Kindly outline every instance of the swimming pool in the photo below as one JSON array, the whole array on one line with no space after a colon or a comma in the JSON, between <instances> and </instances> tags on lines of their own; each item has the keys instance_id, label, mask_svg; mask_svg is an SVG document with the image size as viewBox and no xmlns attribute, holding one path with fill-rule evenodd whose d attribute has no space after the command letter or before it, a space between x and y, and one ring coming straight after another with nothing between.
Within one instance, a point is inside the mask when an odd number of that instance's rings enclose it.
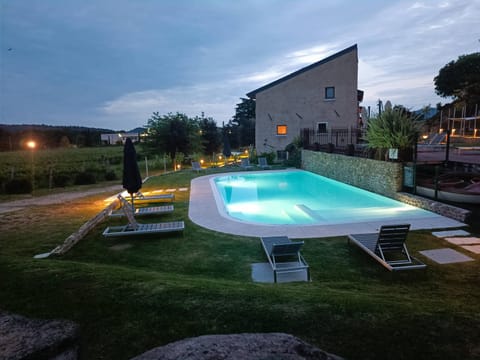
<instances>
[{"instance_id":1,"label":"swimming pool","mask_svg":"<svg viewBox=\"0 0 480 360\"><path fill-rule=\"evenodd\" d=\"M376 221L430 218L432 213L371 192L354 187L310 172L299 170L281 171L227 174L211 178L211 182L220 212L239 221L256 224L285 225L324 225Z\"/></svg>"}]
</instances>

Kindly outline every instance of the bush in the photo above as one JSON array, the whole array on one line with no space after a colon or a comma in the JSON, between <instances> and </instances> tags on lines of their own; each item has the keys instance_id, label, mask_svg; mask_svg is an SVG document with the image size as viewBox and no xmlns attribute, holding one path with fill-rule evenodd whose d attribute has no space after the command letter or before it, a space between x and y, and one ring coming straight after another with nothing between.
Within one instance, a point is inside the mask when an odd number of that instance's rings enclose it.
<instances>
[{"instance_id":1,"label":"bush","mask_svg":"<svg viewBox=\"0 0 480 360\"><path fill-rule=\"evenodd\" d=\"M285 160L284 163L285 166L292 166L297 168L301 168L301 149L298 148L295 143L290 143L292 144L287 145L285 149L288 153L288 159Z\"/></svg>"},{"instance_id":2,"label":"bush","mask_svg":"<svg viewBox=\"0 0 480 360\"><path fill-rule=\"evenodd\" d=\"M56 187L66 187L71 180L70 176L65 174L55 174L53 178L53 186Z\"/></svg>"},{"instance_id":3,"label":"bush","mask_svg":"<svg viewBox=\"0 0 480 360\"><path fill-rule=\"evenodd\" d=\"M106 172L105 175L105 180L109 181L114 180L118 179L117 178L117 176L115 172L111 170L111 171Z\"/></svg>"},{"instance_id":4,"label":"bush","mask_svg":"<svg viewBox=\"0 0 480 360\"><path fill-rule=\"evenodd\" d=\"M33 189L32 184L30 180L25 178L21 178L23 179L15 179L11 180L5 184L5 192L8 194L20 194L31 193Z\"/></svg>"},{"instance_id":5,"label":"bush","mask_svg":"<svg viewBox=\"0 0 480 360\"><path fill-rule=\"evenodd\" d=\"M88 172L81 172L76 175L74 182L75 185L80 185L95 184L96 182L96 178L94 173Z\"/></svg>"},{"instance_id":6,"label":"bush","mask_svg":"<svg viewBox=\"0 0 480 360\"><path fill-rule=\"evenodd\" d=\"M346 155L350 156L354 156L355 154L355 146L352 144L348 144L347 146Z\"/></svg>"}]
</instances>

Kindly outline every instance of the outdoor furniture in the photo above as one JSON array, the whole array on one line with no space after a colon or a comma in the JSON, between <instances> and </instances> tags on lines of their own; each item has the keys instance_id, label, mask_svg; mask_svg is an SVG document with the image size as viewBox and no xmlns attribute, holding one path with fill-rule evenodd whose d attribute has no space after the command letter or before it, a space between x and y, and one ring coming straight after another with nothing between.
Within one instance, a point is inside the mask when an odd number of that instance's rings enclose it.
<instances>
[{"instance_id":1,"label":"outdoor furniture","mask_svg":"<svg viewBox=\"0 0 480 360\"><path fill-rule=\"evenodd\" d=\"M184 221L178 221L146 224L138 223L135 219L133 210L131 206L123 206L122 209L124 213L128 220L128 224L121 226L115 226L107 227L102 234L106 237L114 237L134 235L141 235L161 233L183 231L185 227Z\"/></svg>"},{"instance_id":2,"label":"outdoor furniture","mask_svg":"<svg viewBox=\"0 0 480 360\"><path fill-rule=\"evenodd\" d=\"M145 202L146 201L164 201L169 200L173 201L175 199L175 195L173 193L161 194L149 195L145 195L139 191L139 192L135 193L133 198L135 202L141 201ZM127 201L132 199L130 197L126 197Z\"/></svg>"},{"instance_id":3,"label":"outdoor furniture","mask_svg":"<svg viewBox=\"0 0 480 360\"><path fill-rule=\"evenodd\" d=\"M202 171L203 170L204 170L201 166L199 162L194 162L190 163L192 164L192 170L194 170L198 172Z\"/></svg>"},{"instance_id":4,"label":"outdoor furniture","mask_svg":"<svg viewBox=\"0 0 480 360\"><path fill-rule=\"evenodd\" d=\"M242 158L241 161L240 167L246 170L254 168L253 167L253 165L251 165L249 159L247 158Z\"/></svg>"},{"instance_id":5,"label":"outdoor furniture","mask_svg":"<svg viewBox=\"0 0 480 360\"><path fill-rule=\"evenodd\" d=\"M261 168L264 169L269 169L270 167L270 165L268 165L267 160L265 157L259 157L258 159L258 163Z\"/></svg>"},{"instance_id":6,"label":"outdoor furniture","mask_svg":"<svg viewBox=\"0 0 480 360\"><path fill-rule=\"evenodd\" d=\"M300 251L304 243L303 241L292 242L287 236L274 236L272 237L261 237L262 246L266 254L273 271L275 284L277 281L277 274L282 273L288 273L305 271L306 269L308 282L310 278L309 266L301 254Z\"/></svg>"},{"instance_id":7,"label":"outdoor furniture","mask_svg":"<svg viewBox=\"0 0 480 360\"><path fill-rule=\"evenodd\" d=\"M165 205L161 206L157 206L134 208L134 216L153 215L158 215L163 214L170 213L174 211L174 205ZM121 195L117 195L119 200L122 208L114 211L109 215L112 217L118 217L125 216L125 211L124 213L123 207L134 207L131 203Z\"/></svg>"},{"instance_id":8,"label":"outdoor furniture","mask_svg":"<svg viewBox=\"0 0 480 360\"><path fill-rule=\"evenodd\" d=\"M359 234L354 234L348 235L348 239L371 256L390 271L419 269L423 269L427 266L410 255L405 244L406 239L410 228L410 224L404 224L400 225L385 225L381 227L379 233Z\"/></svg>"}]
</instances>

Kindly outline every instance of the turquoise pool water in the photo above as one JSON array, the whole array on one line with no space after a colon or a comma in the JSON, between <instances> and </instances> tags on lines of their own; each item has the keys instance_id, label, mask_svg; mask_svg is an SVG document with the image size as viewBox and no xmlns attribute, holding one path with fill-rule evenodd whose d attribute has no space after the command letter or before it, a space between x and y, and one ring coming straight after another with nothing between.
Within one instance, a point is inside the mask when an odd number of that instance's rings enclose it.
<instances>
[{"instance_id":1,"label":"turquoise pool water","mask_svg":"<svg viewBox=\"0 0 480 360\"><path fill-rule=\"evenodd\" d=\"M297 170L290 171L280 171L248 173L237 173L213 178L214 188L218 206L231 217L238 220L253 223L278 225L283 224L301 224L306 225L351 223L356 222L396 220L433 217L432 213L340 182L305 171Z\"/></svg>"}]
</instances>

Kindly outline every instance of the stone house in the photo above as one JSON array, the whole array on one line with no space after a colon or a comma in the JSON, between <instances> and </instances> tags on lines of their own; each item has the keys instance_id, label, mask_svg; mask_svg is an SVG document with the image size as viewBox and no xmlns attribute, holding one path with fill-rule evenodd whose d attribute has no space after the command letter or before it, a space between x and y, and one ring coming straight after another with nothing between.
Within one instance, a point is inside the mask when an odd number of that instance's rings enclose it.
<instances>
[{"instance_id":1,"label":"stone house","mask_svg":"<svg viewBox=\"0 0 480 360\"><path fill-rule=\"evenodd\" d=\"M304 137L305 131L309 134L315 136L303 141L326 144L332 142L331 137L336 134L335 141L338 145L345 145L356 142L351 140L355 129L361 124L359 104L363 97L363 92L357 90L358 78L358 65L357 44L283 77L248 93L247 96L256 101L256 110L255 145L258 153L270 152L275 151L278 157L282 157L285 147L300 136ZM343 129L340 139L337 134L338 129Z\"/></svg>"}]
</instances>

